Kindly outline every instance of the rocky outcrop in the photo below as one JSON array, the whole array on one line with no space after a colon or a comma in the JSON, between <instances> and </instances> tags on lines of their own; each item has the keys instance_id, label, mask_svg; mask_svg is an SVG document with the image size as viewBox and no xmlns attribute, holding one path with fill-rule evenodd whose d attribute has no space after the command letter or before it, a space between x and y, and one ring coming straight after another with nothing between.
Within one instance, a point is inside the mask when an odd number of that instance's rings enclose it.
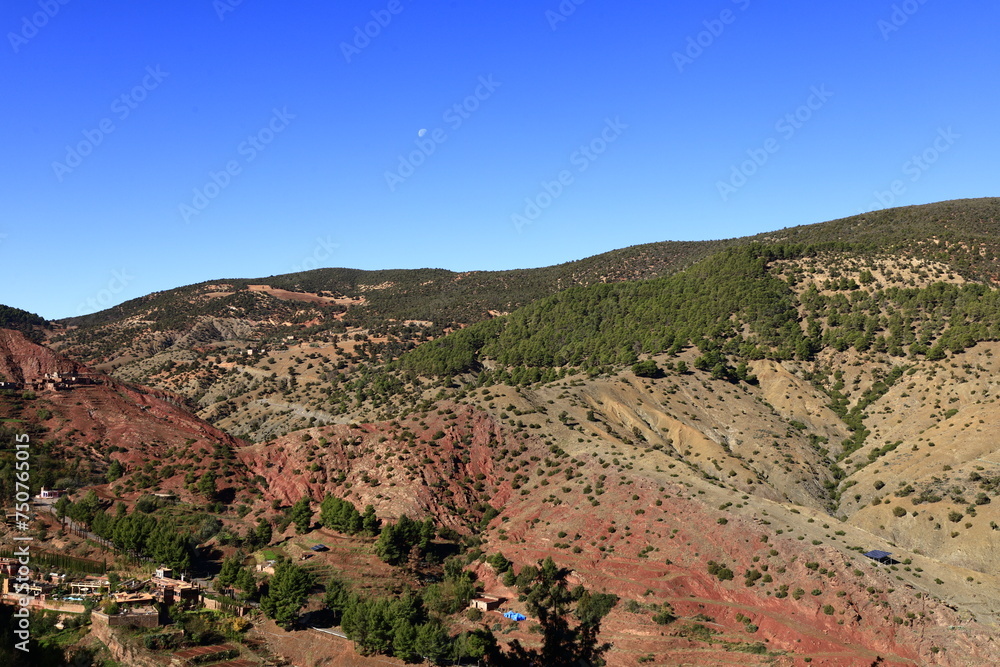
<instances>
[{"instance_id":1,"label":"rocky outcrop","mask_svg":"<svg viewBox=\"0 0 1000 667\"><path fill-rule=\"evenodd\" d=\"M45 374L58 373L62 375L72 375L83 371L84 367L80 364L28 340L21 332L0 328L0 373L10 382L28 382L42 378Z\"/></svg>"}]
</instances>

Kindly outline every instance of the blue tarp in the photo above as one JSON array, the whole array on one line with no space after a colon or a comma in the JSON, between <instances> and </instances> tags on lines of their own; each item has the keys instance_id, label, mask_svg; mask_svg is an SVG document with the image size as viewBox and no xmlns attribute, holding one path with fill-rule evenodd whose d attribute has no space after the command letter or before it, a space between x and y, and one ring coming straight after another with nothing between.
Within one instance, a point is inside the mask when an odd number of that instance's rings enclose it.
<instances>
[{"instance_id":1,"label":"blue tarp","mask_svg":"<svg viewBox=\"0 0 1000 667\"><path fill-rule=\"evenodd\" d=\"M503 614L504 617L516 621L522 621L526 620L526 616L516 612L512 611L508 611Z\"/></svg>"}]
</instances>

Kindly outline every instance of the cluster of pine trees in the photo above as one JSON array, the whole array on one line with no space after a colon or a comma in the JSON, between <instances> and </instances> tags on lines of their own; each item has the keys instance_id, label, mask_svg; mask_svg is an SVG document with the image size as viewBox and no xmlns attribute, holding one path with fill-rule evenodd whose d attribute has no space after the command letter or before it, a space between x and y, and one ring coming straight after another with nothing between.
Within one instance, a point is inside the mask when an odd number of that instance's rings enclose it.
<instances>
[{"instance_id":1,"label":"cluster of pine trees","mask_svg":"<svg viewBox=\"0 0 1000 667\"><path fill-rule=\"evenodd\" d=\"M425 344L403 355L394 367L416 375L451 376L469 371L480 372L486 383L526 384L556 380L565 369L589 369L637 364L641 354L676 353L692 343L712 359L709 369L723 379L739 380L741 374L721 356L743 359L810 359L822 349L870 351L901 357L922 355L936 361L981 341L1000 340L1000 292L980 284L957 285L938 282L923 288L874 288L871 271L860 273L861 284L853 280L832 281L827 287L834 293L824 293L812 285L796 297L797 271L785 277L773 262L819 256L824 253L869 252L870 248L838 243L816 245L749 245L723 251L676 275L644 281L574 287L532 303L504 317L479 323ZM494 359L500 368L483 372L483 359Z\"/></svg>"},{"instance_id":2,"label":"cluster of pine trees","mask_svg":"<svg viewBox=\"0 0 1000 667\"><path fill-rule=\"evenodd\" d=\"M415 521L403 514L395 524L388 524L383 527L375 546L376 554L384 561L392 565L400 565L411 559L419 560L428 551L430 544L436 533L435 525L430 517L421 522Z\"/></svg>"},{"instance_id":3,"label":"cluster of pine trees","mask_svg":"<svg viewBox=\"0 0 1000 667\"><path fill-rule=\"evenodd\" d=\"M261 610L283 628L290 629L298 623L300 611L315 583L313 575L307 570L286 559L282 559L275 565L275 573L267 583L265 589L260 598Z\"/></svg>"},{"instance_id":4,"label":"cluster of pine trees","mask_svg":"<svg viewBox=\"0 0 1000 667\"><path fill-rule=\"evenodd\" d=\"M320 519L323 525L328 528L344 534L353 535L360 534L373 537L379 534L380 528L380 520L376 517L373 505L367 505L363 514L358 512L357 508L350 502L329 494L320 505Z\"/></svg>"},{"instance_id":5,"label":"cluster of pine trees","mask_svg":"<svg viewBox=\"0 0 1000 667\"><path fill-rule=\"evenodd\" d=\"M129 514L123 503L118 503L113 514L104 512L95 492L91 490L77 502L71 502L64 495L56 504L57 517L67 516L99 536L110 541L116 548L135 558L146 557L180 572L190 569L193 557L193 549L189 535L183 531L172 521L155 517L137 510Z\"/></svg>"},{"instance_id":6,"label":"cluster of pine trees","mask_svg":"<svg viewBox=\"0 0 1000 667\"><path fill-rule=\"evenodd\" d=\"M377 654L391 655L410 663L424 659L437 663L445 659L456 660L483 658L494 643L488 634L482 631L464 633L454 636L450 634L445 617L466 607L475 590L471 577L458 566L459 574L446 575L445 583L425 587L419 595L409 592L396 599L371 598L351 593L343 581L334 578L327 584L326 603L340 620L343 632L354 641L359 652L366 655Z\"/></svg>"},{"instance_id":7,"label":"cluster of pine trees","mask_svg":"<svg viewBox=\"0 0 1000 667\"><path fill-rule=\"evenodd\" d=\"M527 649L515 640L507 650L501 650L492 631L482 628L452 636L448 630L447 617L464 609L476 593L475 581L457 557L445 561L445 581L427 587L418 593L408 592L396 599L366 597L352 592L344 580L332 578L326 587L326 604L340 622L342 629L361 653L391 655L408 662L427 660L434 662L488 659L490 664L507 665L543 664L554 666L588 664L602 664L601 657L610 647L597 641L602 620L619 601L614 594L592 593L579 586L571 590L565 583L567 570L557 567L550 557L536 565L525 565L515 577L510 561L497 554L489 560L508 571L518 587L519 599L538 622L543 641L541 649Z\"/></svg>"},{"instance_id":8,"label":"cluster of pine trees","mask_svg":"<svg viewBox=\"0 0 1000 667\"><path fill-rule=\"evenodd\" d=\"M375 546L375 552L384 561L392 565L401 565L411 558L419 559L428 552L431 542L436 534L436 528L432 519L428 518L421 522L415 521L403 514L396 523L390 523L383 526L378 518L372 505L367 505L362 515L351 502L329 494L320 505L320 520L325 527L349 535L378 536Z\"/></svg>"},{"instance_id":9,"label":"cluster of pine trees","mask_svg":"<svg viewBox=\"0 0 1000 667\"><path fill-rule=\"evenodd\" d=\"M448 375L478 369L482 358L489 357L505 367L588 367L606 365L630 365L639 361L638 355L680 350L687 343L722 345L741 338L742 323L747 323L763 345L790 357L794 355L795 345L802 335L791 287L768 271L768 261L821 251L817 248L754 245L724 251L676 275L644 281L574 287L539 300L504 317L477 324L421 346L400 358L398 367L420 374Z\"/></svg>"},{"instance_id":10,"label":"cluster of pine trees","mask_svg":"<svg viewBox=\"0 0 1000 667\"><path fill-rule=\"evenodd\" d=\"M217 587L227 588L232 587L239 591L239 600L252 600L257 597L258 589L254 573L247 567L243 566L241 554L237 553L223 561L219 575L215 579Z\"/></svg>"},{"instance_id":11,"label":"cluster of pine trees","mask_svg":"<svg viewBox=\"0 0 1000 667\"><path fill-rule=\"evenodd\" d=\"M49 323L43 318L33 313L19 309L0 304L0 328L11 329L20 331L28 338L34 342L41 343L44 337L36 328L50 328Z\"/></svg>"},{"instance_id":12,"label":"cluster of pine trees","mask_svg":"<svg viewBox=\"0 0 1000 667\"><path fill-rule=\"evenodd\" d=\"M559 568L550 556L536 566L524 566L516 577L520 600L524 601L529 613L537 618L542 630L543 644L539 649L526 649L517 641L512 642L507 658L513 664L540 664L558 666L603 664L603 656L610 648L610 644L598 642L598 637L602 620L618 602L618 595L602 593L590 593L582 585L570 590L566 583L567 569ZM576 624L569 623L574 616Z\"/></svg>"}]
</instances>

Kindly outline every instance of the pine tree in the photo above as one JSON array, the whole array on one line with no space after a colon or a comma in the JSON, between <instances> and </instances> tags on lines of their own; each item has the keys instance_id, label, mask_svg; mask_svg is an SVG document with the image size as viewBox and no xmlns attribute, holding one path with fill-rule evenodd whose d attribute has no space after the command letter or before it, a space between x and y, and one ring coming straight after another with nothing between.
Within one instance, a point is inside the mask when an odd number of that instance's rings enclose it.
<instances>
[{"instance_id":1,"label":"pine tree","mask_svg":"<svg viewBox=\"0 0 1000 667\"><path fill-rule=\"evenodd\" d=\"M313 579L309 572L287 560L283 560L276 566L274 575L269 582L267 594L261 598L261 608L267 616L274 619L278 625L287 630L297 622L300 610L313 584Z\"/></svg>"},{"instance_id":2,"label":"pine tree","mask_svg":"<svg viewBox=\"0 0 1000 667\"><path fill-rule=\"evenodd\" d=\"M362 529L365 534L373 537L379 533L380 525L380 521L377 517L373 506L369 504L365 507L365 511L362 517Z\"/></svg>"},{"instance_id":3,"label":"pine tree","mask_svg":"<svg viewBox=\"0 0 1000 667\"><path fill-rule=\"evenodd\" d=\"M178 571L185 571L190 569L192 562L192 550L187 536L180 533L175 525L169 521L162 521L153 528L150 534L148 550L149 555L164 565Z\"/></svg>"},{"instance_id":4,"label":"pine tree","mask_svg":"<svg viewBox=\"0 0 1000 667\"><path fill-rule=\"evenodd\" d=\"M375 552L382 560L391 565L399 565L405 558L407 551L403 549L403 542L399 528L399 524L388 524L382 528L381 534L375 545Z\"/></svg>"},{"instance_id":5,"label":"pine tree","mask_svg":"<svg viewBox=\"0 0 1000 667\"><path fill-rule=\"evenodd\" d=\"M255 598L258 591L255 578L252 572L246 568L240 568L236 576L234 583L235 587L241 591L240 598L244 600L249 600Z\"/></svg>"},{"instance_id":6,"label":"pine tree","mask_svg":"<svg viewBox=\"0 0 1000 667\"><path fill-rule=\"evenodd\" d=\"M124 468L118 460L113 460L109 466L106 475L106 481L110 483L122 477L124 473Z\"/></svg>"},{"instance_id":7,"label":"pine tree","mask_svg":"<svg viewBox=\"0 0 1000 667\"><path fill-rule=\"evenodd\" d=\"M217 494L216 481L216 474L210 470L205 472L197 482L197 491L209 500L214 500Z\"/></svg>"},{"instance_id":8,"label":"pine tree","mask_svg":"<svg viewBox=\"0 0 1000 667\"><path fill-rule=\"evenodd\" d=\"M337 530L342 532L343 528L340 523L340 514L344 501L332 495L328 495L321 503L320 510L320 521L326 527L332 530Z\"/></svg>"},{"instance_id":9,"label":"pine tree","mask_svg":"<svg viewBox=\"0 0 1000 667\"><path fill-rule=\"evenodd\" d=\"M451 639L441 624L437 620L432 620L419 626L417 630L414 648L417 654L436 664L446 657L449 651Z\"/></svg>"},{"instance_id":10,"label":"pine tree","mask_svg":"<svg viewBox=\"0 0 1000 667\"><path fill-rule=\"evenodd\" d=\"M387 654L391 651L393 640L393 627L390 615L390 601L384 598L374 601L371 605L368 620L367 648L374 653Z\"/></svg>"},{"instance_id":11,"label":"pine tree","mask_svg":"<svg viewBox=\"0 0 1000 667\"><path fill-rule=\"evenodd\" d=\"M260 518L254 533L254 540L256 545L260 547L267 546L270 542L272 538L272 529L270 524L265 518Z\"/></svg>"},{"instance_id":12,"label":"pine tree","mask_svg":"<svg viewBox=\"0 0 1000 667\"><path fill-rule=\"evenodd\" d=\"M420 525L418 546L421 554L427 553L430 547L431 542L435 535L436 531L432 518L428 518Z\"/></svg>"},{"instance_id":13,"label":"pine tree","mask_svg":"<svg viewBox=\"0 0 1000 667\"><path fill-rule=\"evenodd\" d=\"M308 532L311 527L313 514L308 497L303 497L293 505L289 513L290 520L296 524L296 533L301 534Z\"/></svg>"},{"instance_id":14,"label":"pine tree","mask_svg":"<svg viewBox=\"0 0 1000 667\"><path fill-rule=\"evenodd\" d=\"M235 584L238 574L242 568L239 557L234 555L225 560L222 565L216 580L220 587L230 587Z\"/></svg>"},{"instance_id":15,"label":"pine tree","mask_svg":"<svg viewBox=\"0 0 1000 667\"><path fill-rule=\"evenodd\" d=\"M345 610L351 599L349 587L345 581L334 575L326 585L325 603L337 620L341 619Z\"/></svg>"},{"instance_id":16,"label":"pine tree","mask_svg":"<svg viewBox=\"0 0 1000 667\"><path fill-rule=\"evenodd\" d=\"M71 504L67 496L63 495L58 499L54 505L55 512L58 519L63 520L67 516L67 512L70 505Z\"/></svg>"},{"instance_id":17,"label":"pine tree","mask_svg":"<svg viewBox=\"0 0 1000 667\"><path fill-rule=\"evenodd\" d=\"M393 638L392 647L394 656L406 662L413 662L419 657L416 652L417 628L407 620L403 619L397 619L393 625Z\"/></svg>"}]
</instances>

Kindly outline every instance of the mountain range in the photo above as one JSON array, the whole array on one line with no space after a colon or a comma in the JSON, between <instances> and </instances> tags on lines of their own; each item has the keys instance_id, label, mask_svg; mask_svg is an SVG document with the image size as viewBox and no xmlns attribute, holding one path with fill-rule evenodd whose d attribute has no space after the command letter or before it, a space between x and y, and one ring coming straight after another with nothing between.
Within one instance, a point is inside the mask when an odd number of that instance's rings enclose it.
<instances>
[{"instance_id":1,"label":"mountain range","mask_svg":"<svg viewBox=\"0 0 1000 667\"><path fill-rule=\"evenodd\" d=\"M248 545L231 540L264 519L286 553L295 540L286 510L304 498L316 509L331 494L374 511L384 524L404 517L431 519L441 535L474 551L464 563L487 593L516 600L519 593L487 557L498 552L521 568L552 557L577 584L621 598L600 625L608 664L703 664L982 665L992 660L1000 603L998 561L1000 454L990 428L998 419L1000 340L1000 199L978 199L893 209L731 240L644 244L553 267L496 272L325 269L250 279L221 279L152 294L91 315L49 322L14 308L0 307L0 401L5 441L21 429L42 443L33 483L133 509L153 492L177 499L153 513L195 536L214 523L215 533L193 544L196 567L207 568ZM44 537L51 548L95 559L98 548L53 530ZM349 577L362 579L377 566L354 560L337 565ZM56 391L43 385L55 375L88 379ZM486 625L453 613L448 621L456 632ZM539 641L530 632L508 631L499 643ZM364 588L385 596L405 586L397 581ZM216 485L210 505L198 483L208 475ZM889 551L894 561L880 565L863 553ZM5 452L0 477L6 480L14 459ZM358 551L371 554L372 542L354 537ZM655 620L667 604L676 621Z\"/></svg>"}]
</instances>

